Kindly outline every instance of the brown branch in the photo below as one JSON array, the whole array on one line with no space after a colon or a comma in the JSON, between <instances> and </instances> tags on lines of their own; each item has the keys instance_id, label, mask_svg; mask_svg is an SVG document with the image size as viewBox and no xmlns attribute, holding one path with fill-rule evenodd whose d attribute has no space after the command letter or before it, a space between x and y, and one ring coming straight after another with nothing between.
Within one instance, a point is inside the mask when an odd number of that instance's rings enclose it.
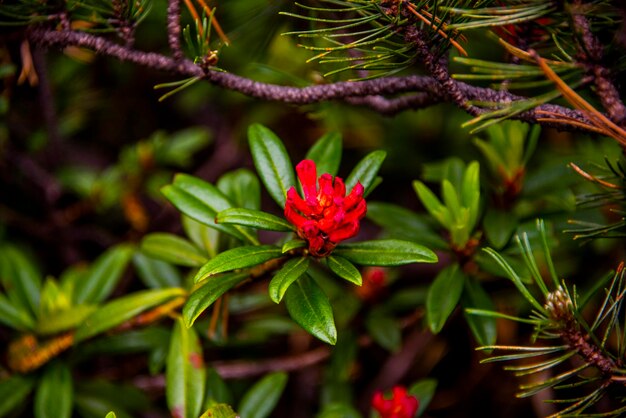
<instances>
[{"instance_id":1,"label":"brown branch","mask_svg":"<svg viewBox=\"0 0 626 418\"><path fill-rule=\"evenodd\" d=\"M174 58L176 61L183 59L183 54L180 39L181 34L180 17L180 0L169 0L167 11L167 22L168 42Z\"/></svg>"},{"instance_id":2,"label":"brown branch","mask_svg":"<svg viewBox=\"0 0 626 418\"><path fill-rule=\"evenodd\" d=\"M611 78L610 71L602 64L603 54L603 47L601 43L594 35L591 30L589 22L585 15L585 8L581 1L577 1L571 6L574 30L579 34L582 44L577 58L588 66L588 72L593 75L597 95L604 108L607 112L610 119L614 122L621 125L626 121L626 107L620 98L618 90L610 79Z\"/></svg>"},{"instance_id":3,"label":"brown branch","mask_svg":"<svg viewBox=\"0 0 626 418\"><path fill-rule=\"evenodd\" d=\"M448 74L438 70L440 64L433 64L437 77L414 75L402 77L388 77L371 80L314 85L301 88L263 83L229 73L217 71L205 71L187 59L177 60L157 53L140 51L125 47L98 36L80 32L51 30L39 27L32 29L29 33L30 40L37 45L62 48L72 45L88 48L101 55L181 76L202 78L219 87L241 93L252 98L301 105L329 101L349 101L360 97L381 95L385 96L411 92L427 94L431 103L453 102L472 114L479 114L491 109L468 105L469 101L498 104L505 104L527 99L508 92L473 86L450 78ZM546 104L513 117L523 121L572 130L587 131L580 127L551 123L549 119L562 117L587 122L587 118L583 112L556 105ZM361 103L375 109L393 108L393 113L408 109L420 107L418 97L410 99L389 99L390 103L377 99L361 100ZM536 114L538 110L545 112L540 115ZM554 116L546 118L546 112ZM428 101L424 100L423 104L428 105Z\"/></svg>"}]
</instances>

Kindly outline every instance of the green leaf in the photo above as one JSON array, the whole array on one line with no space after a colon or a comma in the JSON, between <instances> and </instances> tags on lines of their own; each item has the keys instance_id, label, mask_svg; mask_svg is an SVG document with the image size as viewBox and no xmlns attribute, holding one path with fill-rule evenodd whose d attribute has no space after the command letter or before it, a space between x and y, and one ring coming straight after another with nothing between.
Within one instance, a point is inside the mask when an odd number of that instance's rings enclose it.
<instances>
[{"instance_id":1,"label":"green leaf","mask_svg":"<svg viewBox=\"0 0 626 418\"><path fill-rule=\"evenodd\" d=\"M97 305L75 305L70 308L63 310L46 313L38 318L36 329L39 334L49 335L75 328L82 323L90 315L97 309Z\"/></svg>"},{"instance_id":2,"label":"green leaf","mask_svg":"<svg viewBox=\"0 0 626 418\"><path fill-rule=\"evenodd\" d=\"M23 251L14 246L7 245L0 247L0 280L9 298L15 307L20 307L31 313L37 313L39 305L40 291L42 280L41 276L32 262Z\"/></svg>"},{"instance_id":3,"label":"green leaf","mask_svg":"<svg viewBox=\"0 0 626 418\"><path fill-rule=\"evenodd\" d=\"M194 279L196 283L206 279L210 276L215 274L248 267L254 266L259 264L282 256L282 252L280 248L272 245L255 245L253 246L247 246L237 247L219 254L200 268Z\"/></svg>"},{"instance_id":4,"label":"green leaf","mask_svg":"<svg viewBox=\"0 0 626 418\"><path fill-rule=\"evenodd\" d=\"M116 414L114 413L116 412L110 411L110 413L109 411L105 417L106 418L117 418Z\"/></svg>"},{"instance_id":5,"label":"green leaf","mask_svg":"<svg viewBox=\"0 0 626 418\"><path fill-rule=\"evenodd\" d=\"M380 346L392 352L396 352L401 348L402 342L401 330L397 321L393 318L380 312L373 311L367 318L365 324L369 334Z\"/></svg>"},{"instance_id":6,"label":"green leaf","mask_svg":"<svg viewBox=\"0 0 626 418\"><path fill-rule=\"evenodd\" d=\"M239 405L239 416L242 418L265 418L269 417L279 400L286 385L288 376L283 372L278 372L267 375L253 385L243 396Z\"/></svg>"},{"instance_id":7,"label":"green leaf","mask_svg":"<svg viewBox=\"0 0 626 418\"><path fill-rule=\"evenodd\" d=\"M285 298L287 310L294 321L311 334L317 338L329 344L334 345L337 339L337 333L333 316L332 307L326 295L313 279L307 276L305 276L290 286L286 293Z\"/></svg>"},{"instance_id":8,"label":"green leaf","mask_svg":"<svg viewBox=\"0 0 626 418\"><path fill-rule=\"evenodd\" d=\"M339 168L342 154L342 141L341 134L337 132L330 132L318 139L309 150L306 155L305 159L313 160L316 164L318 175L328 173L335 176Z\"/></svg>"},{"instance_id":9,"label":"green leaf","mask_svg":"<svg viewBox=\"0 0 626 418\"><path fill-rule=\"evenodd\" d=\"M374 240L348 244L341 244L334 250L333 254L343 257L356 264L372 266L395 266L418 262L429 263L434 263L438 261L437 255L429 249L421 245L412 242L392 239L386 240Z\"/></svg>"},{"instance_id":10,"label":"green leaf","mask_svg":"<svg viewBox=\"0 0 626 418\"><path fill-rule=\"evenodd\" d=\"M367 217L375 223L385 229L392 237L416 242L431 247L442 249L447 248L448 244L439 233L435 232L432 220L425 214L419 214L397 205L381 202L367 202Z\"/></svg>"},{"instance_id":11,"label":"green leaf","mask_svg":"<svg viewBox=\"0 0 626 418\"><path fill-rule=\"evenodd\" d=\"M366 194L371 185L372 186L378 172L386 156L386 152L379 150L366 155L354 168L345 181L346 189L347 191L351 191L358 181L364 188Z\"/></svg>"},{"instance_id":12,"label":"green leaf","mask_svg":"<svg viewBox=\"0 0 626 418\"><path fill-rule=\"evenodd\" d=\"M238 415L235 413L230 405L222 403L218 403L211 406L199 417L202 418L238 418Z\"/></svg>"},{"instance_id":13,"label":"green leaf","mask_svg":"<svg viewBox=\"0 0 626 418\"><path fill-rule=\"evenodd\" d=\"M74 300L76 304L99 303L106 299L114 289L121 277L134 251L133 246L126 244L122 244L111 248L97 258L81 281L76 282L74 294Z\"/></svg>"},{"instance_id":14,"label":"green leaf","mask_svg":"<svg viewBox=\"0 0 626 418\"><path fill-rule=\"evenodd\" d=\"M70 418L72 414L73 398L73 386L71 373L69 369L65 364L58 362L53 362L46 367L38 387L35 395L34 410L36 418Z\"/></svg>"},{"instance_id":15,"label":"green leaf","mask_svg":"<svg viewBox=\"0 0 626 418\"><path fill-rule=\"evenodd\" d=\"M362 416L352 405L345 403L333 402L325 405L322 410L315 418L362 418Z\"/></svg>"},{"instance_id":16,"label":"green leaf","mask_svg":"<svg viewBox=\"0 0 626 418\"><path fill-rule=\"evenodd\" d=\"M301 239L294 239L284 243L281 250L283 254L292 251L292 250L305 247L307 245L306 241L305 241Z\"/></svg>"},{"instance_id":17,"label":"green leaf","mask_svg":"<svg viewBox=\"0 0 626 418\"><path fill-rule=\"evenodd\" d=\"M212 277L202 283L200 287L191 294L183 308L182 313L186 325L190 328L200 314L226 292L249 277L248 273L244 272L242 273L233 273L220 276Z\"/></svg>"},{"instance_id":18,"label":"green leaf","mask_svg":"<svg viewBox=\"0 0 626 418\"><path fill-rule=\"evenodd\" d=\"M447 267L438 274L429 289L426 304L426 313L428 325L434 334L440 332L451 313L457 305L463 289L464 280L464 276L457 263Z\"/></svg>"},{"instance_id":19,"label":"green leaf","mask_svg":"<svg viewBox=\"0 0 626 418\"><path fill-rule=\"evenodd\" d=\"M483 226L486 238L493 247L497 249L501 249L506 245L517 228L518 224L518 220L514 213L504 211L491 207L489 207L486 212L483 222Z\"/></svg>"},{"instance_id":20,"label":"green leaf","mask_svg":"<svg viewBox=\"0 0 626 418\"><path fill-rule=\"evenodd\" d=\"M434 395L437 385L437 380L433 379L422 379L409 387L408 392L411 395L415 397L419 400L419 405L416 417L417 416L421 416L428 406Z\"/></svg>"},{"instance_id":21,"label":"green leaf","mask_svg":"<svg viewBox=\"0 0 626 418\"><path fill-rule=\"evenodd\" d=\"M238 169L224 174L217 180L217 186L232 202L235 206L255 210L259 210L261 206L261 192L259 180L254 173L247 169Z\"/></svg>"},{"instance_id":22,"label":"green leaf","mask_svg":"<svg viewBox=\"0 0 626 418\"><path fill-rule=\"evenodd\" d=\"M254 124L249 127L248 132L249 144L255 166L260 177L268 192L281 208L285 207L286 193L288 189L296 184L294 172L291 162L283 143L271 130L259 124Z\"/></svg>"},{"instance_id":23,"label":"green leaf","mask_svg":"<svg viewBox=\"0 0 626 418\"><path fill-rule=\"evenodd\" d=\"M0 381L0 399L3 399L0 403L0 417L4 417L20 405L22 405L27 397L33 389L35 382L31 377L15 374L8 378Z\"/></svg>"},{"instance_id":24,"label":"green leaf","mask_svg":"<svg viewBox=\"0 0 626 418\"><path fill-rule=\"evenodd\" d=\"M244 228L225 225L216 224L214 219L217 213L233 206L226 196L218 189L213 185L195 177L184 174L176 174L173 184L162 187L162 192L171 203L180 211L191 218L205 225L223 232L241 240L256 243L256 238L252 236Z\"/></svg>"},{"instance_id":25,"label":"green leaf","mask_svg":"<svg viewBox=\"0 0 626 418\"><path fill-rule=\"evenodd\" d=\"M23 308L16 306L7 299L4 295L0 293L0 322L14 329L22 331L33 329L35 324L31 314Z\"/></svg>"},{"instance_id":26,"label":"green leaf","mask_svg":"<svg viewBox=\"0 0 626 418\"><path fill-rule=\"evenodd\" d=\"M172 416L183 418L197 418L201 410L206 378L206 372L200 343L194 329L186 327L180 317L174 327L171 338L166 370L166 396L167 404Z\"/></svg>"},{"instance_id":27,"label":"green leaf","mask_svg":"<svg viewBox=\"0 0 626 418\"><path fill-rule=\"evenodd\" d=\"M451 228L452 222L449 210L445 207L431 190L423 183L417 180L413 182L413 186L420 200L428 212L445 228Z\"/></svg>"},{"instance_id":28,"label":"green leaf","mask_svg":"<svg viewBox=\"0 0 626 418\"><path fill-rule=\"evenodd\" d=\"M283 296L291 284L298 279L305 273L309 266L310 260L308 257L299 257L297 258L293 258L287 261L283 267L278 271L272 279L269 285L269 294L272 300L276 303L278 303L282 300Z\"/></svg>"},{"instance_id":29,"label":"green leaf","mask_svg":"<svg viewBox=\"0 0 626 418\"><path fill-rule=\"evenodd\" d=\"M150 288L155 288L182 287L182 278L178 270L169 263L146 256L140 252L137 252L133 257L133 263L140 278L145 285Z\"/></svg>"},{"instance_id":30,"label":"green leaf","mask_svg":"<svg viewBox=\"0 0 626 418\"><path fill-rule=\"evenodd\" d=\"M114 327L130 319L144 311L159 305L177 296L183 296L186 294L184 290L179 288L169 288L167 289L154 289L141 291L118 298L102 306L92 313L78 328L75 335L75 342L78 342Z\"/></svg>"},{"instance_id":31,"label":"green leaf","mask_svg":"<svg viewBox=\"0 0 626 418\"><path fill-rule=\"evenodd\" d=\"M181 220L184 232L197 247L203 249L204 253L208 254L209 258L213 258L217 254L219 245L220 237L222 234L219 230L212 228L193 219L185 215L182 215Z\"/></svg>"},{"instance_id":32,"label":"green leaf","mask_svg":"<svg viewBox=\"0 0 626 418\"><path fill-rule=\"evenodd\" d=\"M193 244L184 238L168 233L152 233L146 235L142 240L140 248L143 254L152 258L183 266L194 267L198 267L204 264L208 261L207 257Z\"/></svg>"},{"instance_id":33,"label":"green leaf","mask_svg":"<svg viewBox=\"0 0 626 418\"><path fill-rule=\"evenodd\" d=\"M465 280L464 290L461 297L461 304L464 309L464 315L472 333L476 339L479 346L489 346L495 344L497 335L496 318L487 316L467 314L466 310L467 308L489 311L495 311L495 307L487 292L481 287L479 282L466 277Z\"/></svg>"},{"instance_id":34,"label":"green leaf","mask_svg":"<svg viewBox=\"0 0 626 418\"><path fill-rule=\"evenodd\" d=\"M349 261L342 257L338 256L334 256L330 255L332 256L326 257L327 264L330 269L336 274L340 277L357 285L360 286L362 285L362 278L360 273L358 269Z\"/></svg>"},{"instance_id":35,"label":"green leaf","mask_svg":"<svg viewBox=\"0 0 626 418\"><path fill-rule=\"evenodd\" d=\"M220 404L233 404L233 396L227 385L218 373L212 368L207 369L207 379L206 390L203 409L208 409L211 405Z\"/></svg>"},{"instance_id":36,"label":"green leaf","mask_svg":"<svg viewBox=\"0 0 626 418\"><path fill-rule=\"evenodd\" d=\"M216 222L222 224L235 224L258 229L283 232L293 231L294 227L289 222L284 219L262 211L242 208L232 208L219 212L216 218Z\"/></svg>"}]
</instances>

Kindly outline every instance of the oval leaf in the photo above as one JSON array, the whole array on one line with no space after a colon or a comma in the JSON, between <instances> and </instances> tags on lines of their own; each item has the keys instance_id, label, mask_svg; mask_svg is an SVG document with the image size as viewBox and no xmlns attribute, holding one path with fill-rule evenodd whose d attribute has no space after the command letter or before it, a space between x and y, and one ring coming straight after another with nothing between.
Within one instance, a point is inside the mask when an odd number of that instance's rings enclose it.
<instances>
[{"instance_id":1,"label":"oval leaf","mask_svg":"<svg viewBox=\"0 0 626 418\"><path fill-rule=\"evenodd\" d=\"M326 260L329 268L336 274L340 277L353 283L359 286L363 285L362 284L362 278L360 273L358 269L349 261L342 257L338 256L330 256L326 258Z\"/></svg>"},{"instance_id":2,"label":"oval leaf","mask_svg":"<svg viewBox=\"0 0 626 418\"><path fill-rule=\"evenodd\" d=\"M249 145L257 171L262 181L269 193L282 209L285 205L286 197L286 193L288 189L296 184L294 172L291 162L283 143L271 130L259 124L254 124L249 127L248 132Z\"/></svg>"},{"instance_id":3,"label":"oval leaf","mask_svg":"<svg viewBox=\"0 0 626 418\"><path fill-rule=\"evenodd\" d=\"M0 247L0 282L3 286L9 299L12 301L14 306L23 308L26 312L33 313L37 313L39 306L40 291L42 283L42 278L34 265L24 252L13 246L7 246Z\"/></svg>"},{"instance_id":4,"label":"oval leaf","mask_svg":"<svg viewBox=\"0 0 626 418\"><path fill-rule=\"evenodd\" d=\"M74 294L74 299L77 304L99 303L106 299L111 293L122 276L135 248L127 244L123 244L111 248L97 258L81 281L76 282Z\"/></svg>"},{"instance_id":5,"label":"oval leaf","mask_svg":"<svg viewBox=\"0 0 626 418\"><path fill-rule=\"evenodd\" d=\"M239 405L239 416L242 418L267 418L275 407L287 383L287 373L279 372L267 375L252 386L244 395Z\"/></svg>"},{"instance_id":6,"label":"oval leaf","mask_svg":"<svg viewBox=\"0 0 626 418\"><path fill-rule=\"evenodd\" d=\"M464 276L458 265L454 264L441 271L436 277L429 289L426 302L426 312L428 325L433 333L436 334L442 329L446 321L457 305L463 289L464 281Z\"/></svg>"},{"instance_id":7,"label":"oval leaf","mask_svg":"<svg viewBox=\"0 0 626 418\"><path fill-rule=\"evenodd\" d=\"M259 180L254 173L247 169L239 169L227 173L221 176L216 185L233 203L237 207L241 207L249 209L259 210L261 205L261 193Z\"/></svg>"},{"instance_id":8,"label":"oval leaf","mask_svg":"<svg viewBox=\"0 0 626 418\"><path fill-rule=\"evenodd\" d=\"M152 258L169 262L178 265L192 267L198 267L204 264L208 261L207 257L201 253L199 249L193 244L184 238L168 233L152 233L145 236L142 241L140 249L142 253Z\"/></svg>"},{"instance_id":9,"label":"oval leaf","mask_svg":"<svg viewBox=\"0 0 626 418\"><path fill-rule=\"evenodd\" d=\"M284 219L262 211L242 208L230 208L219 213L216 218L216 222L222 224L234 224L265 230L284 232L292 231L294 228L289 222Z\"/></svg>"},{"instance_id":10,"label":"oval leaf","mask_svg":"<svg viewBox=\"0 0 626 418\"><path fill-rule=\"evenodd\" d=\"M402 340L401 329L397 321L393 318L379 312L374 312L368 316L365 323L365 324L369 334L380 346L392 352L396 352L401 348Z\"/></svg>"},{"instance_id":11,"label":"oval leaf","mask_svg":"<svg viewBox=\"0 0 626 418\"><path fill-rule=\"evenodd\" d=\"M47 367L39 383L35 396L35 402L34 409L36 418L68 418L72 416L73 396L73 388L72 377L69 369L63 364L58 362L54 362Z\"/></svg>"},{"instance_id":12,"label":"oval leaf","mask_svg":"<svg viewBox=\"0 0 626 418\"><path fill-rule=\"evenodd\" d=\"M76 332L75 337L76 342L80 341L114 327L146 310L161 304L177 296L183 296L187 293L182 289L178 288L170 288L168 289L156 289L137 292L117 299L104 305L91 314L79 327Z\"/></svg>"},{"instance_id":13,"label":"oval leaf","mask_svg":"<svg viewBox=\"0 0 626 418\"><path fill-rule=\"evenodd\" d=\"M386 156L386 152L379 150L366 155L354 168L348 177L345 182L346 190L350 191L356 185L357 181L363 186L366 194L368 193L368 189L372 186L380 167Z\"/></svg>"},{"instance_id":14,"label":"oval leaf","mask_svg":"<svg viewBox=\"0 0 626 418\"><path fill-rule=\"evenodd\" d=\"M254 266L272 259L282 256L281 249L272 245L259 245L255 246L244 246L231 249L219 254L208 262L199 270L194 279L196 283L205 279L212 275L237 269Z\"/></svg>"},{"instance_id":15,"label":"oval leaf","mask_svg":"<svg viewBox=\"0 0 626 418\"><path fill-rule=\"evenodd\" d=\"M178 270L173 266L166 262L152 258L138 252L133 257L133 263L140 278L145 285L150 288L182 287L182 278Z\"/></svg>"},{"instance_id":16,"label":"oval leaf","mask_svg":"<svg viewBox=\"0 0 626 418\"><path fill-rule=\"evenodd\" d=\"M281 251L283 254L295 249L302 248L306 246L307 242L301 239L295 239L285 242L283 245Z\"/></svg>"},{"instance_id":17,"label":"oval leaf","mask_svg":"<svg viewBox=\"0 0 626 418\"><path fill-rule=\"evenodd\" d=\"M306 155L305 159L313 160L316 164L317 170L319 174L328 173L335 176L339 168L342 154L342 141L341 134L337 132L330 132L318 139L309 150Z\"/></svg>"},{"instance_id":18,"label":"oval leaf","mask_svg":"<svg viewBox=\"0 0 626 418\"><path fill-rule=\"evenodd\" d=\"M213 303L222 295L229 290L249 277L249 273L233 273L225 275L211 278L203 282L202 285L191 294L183 308L182 313L186 326L191 327L199 315Z\"/></svg>"},{"instance_id":19,"label":"oval leaf","mask_svg":"<svg viewBox=\"0 0 626 418\"><path fill-rule=\"evenodd\" d=\"M82 323L90 315L98 308L94 305L75 305L68 309L47 313L39 317L36 327L37 332L41 334L53 334L75 328Z\"/></svg>"},{"instance_id":20,"label":"oval leaf","mask_svg":"<svg viewBox=\"0 0 626 418\"><path fill-rule=\"evenodd\" d=\"M438 261L437 255L431 250L421 245L408 241L390 239L388 240L375 240L349 244L341 244L334 250L333 254L343 257L354 263L361 265L376 266L395 266L413 263L434 263Z\"/></svg>"},{"instance_id":21,"label":"oval leaf","mask_svg":"<svg viewBox=\"0 0 626 418\"><path fill-rule=\"evenodd\" d=\"M415 397L419 400L419 406L417 414L418 418L425 411L433 397L438 383L436 379L422 379L409 387L408 392L411 395Z\"/></svg>"},{"instance_id":22,"label":"oval leaf","mask_svg":"<svg viewBox=\"0 0 626 418\"><path fill-rule=\"evenodd\" d=\"M14 306L4 295L0 293L0 322L14 329L21 330L29 330L33 328L35 324L31 315L23 308Z\"/></svg>"},{"instance_id":23,"label":"oval leaf","mask_svg":"<svg viewBox=\"0 0 626 418\"><path fill-rule=\"evenodd\" d=\"M178 318L172 333L167 361L166 376L166 396L167 404L173 417L180 418L197 418L201 411L206 375L206 369L204 363L201 346L193 328L189 328L184 325L182 318Z\"/></svg>"},{"instance_id":24,"label":"oval leaf","mask_svg":"<svg viewBox=\"0 0 626 418\"><path fill-rule=\"evenodd\" d=\"M333 316L332 307L326 295L313 279L309 277L305 276L290 286L286 293L285 298L287 310L294 321L311 334L317 338L329 344L334 345L337 339L337 333Z\"/></svg>"},{"instance_id":25,"label":"oval leaf","mask_svg":"<svg viewBox=\"0 0 626 418\"><path fill-rule=\"evenodd\" d=\"M291 259L285 263L285 264L275 275L272 279L269 285L269 294L272 300L276 303L280 302L290 285L304 274L308 268L310 261L309 257L300 257Z\"/></svg>"}]
</instances>

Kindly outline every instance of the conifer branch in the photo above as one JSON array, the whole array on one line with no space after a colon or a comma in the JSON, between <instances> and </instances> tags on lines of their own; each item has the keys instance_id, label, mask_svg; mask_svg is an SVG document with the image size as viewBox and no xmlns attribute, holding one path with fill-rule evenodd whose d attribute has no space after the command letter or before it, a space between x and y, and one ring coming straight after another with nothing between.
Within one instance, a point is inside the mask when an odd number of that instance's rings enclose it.
<instances>
[{"instance_id":1,"label":"conifer branch","mask_svg":"<svg viewBox=\"0 0 626 418\"><path fill-rule=\"evenodd\" d=\"M167 11L167 20L168 42L174 58L175 60L179 60L183 59L183 54L180 40L181 36L180 15L180 0L169 0Z\"/></svg>"}]
</instances>

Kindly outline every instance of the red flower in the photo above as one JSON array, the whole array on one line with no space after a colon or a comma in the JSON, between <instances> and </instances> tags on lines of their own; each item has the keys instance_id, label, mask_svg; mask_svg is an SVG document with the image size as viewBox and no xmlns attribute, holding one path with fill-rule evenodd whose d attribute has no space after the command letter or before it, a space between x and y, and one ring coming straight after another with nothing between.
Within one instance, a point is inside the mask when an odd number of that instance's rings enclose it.
<instances>
[{"instance_id":1,"label":"red flower","mask_svg":"<svg viewBox=\"0 0 626 418\"><path fill-rule=\"evenodd\" d=\"M356 235L359 230L359 222L366 214L366 203L363 198L364 188L358 181L347 197L344 181L338 177L333 178L329 173L324 174L317 179L316 167L313 160L303 160L295 167L304 195L304 200L298 193L295 187L291 187L287 192L287 197L284 214L288 221L295 225L299 236L307 241L309 246L309 251L313 256L322 257L328 255L338 243Z\"/></svg>"},{"instance_id":2,"label":"red flower","mask_svg":"<svg viewBox=\"0 0 626 418\"><path fill-rule=\"evenodd\" d=\"M414 418L419 406L419 401L414 397L408 394L406 388L399 386L395 386L392 390L392 399L385 399L381 390L375 393L372 399L372 407L379 412L381 418Z\"/></svg>"}]
</instances>

